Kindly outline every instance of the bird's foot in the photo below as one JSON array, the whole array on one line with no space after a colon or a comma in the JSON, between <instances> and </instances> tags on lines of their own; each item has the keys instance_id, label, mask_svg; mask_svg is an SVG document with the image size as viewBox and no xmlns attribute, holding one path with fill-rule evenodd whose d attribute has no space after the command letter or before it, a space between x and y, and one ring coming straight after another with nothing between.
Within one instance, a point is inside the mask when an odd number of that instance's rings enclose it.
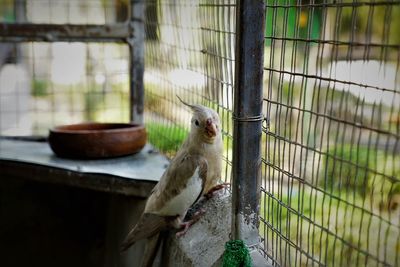
<instances>
[{"instance_id":1,"label":"bird's foot","mask_svg":"<svg viewBox=\"0 0 400 267\"><path fill-rule=\"evenodd\" d=\"M183 222L180 225L180 226L182 230L176 233L177 238L178 237L181 237L186 234L186 233L190 227L200 219L202 215L206 212L205 209L200 209L199 211L195 212L189 221Z\"/></svg>"},{"instance_id":2,"label":"bird's foot","mask_svg":"<svg viewBox=\"0 0 400 267\"><path fill-rule=\"evenodd\" d=\"M229 185L230 187L230 183L221 183L223 184L219 184L213 187L204 195L206 199L210 199L216 194L214 193L220 190L228 187Z\"/></svg>"}]
</instances>

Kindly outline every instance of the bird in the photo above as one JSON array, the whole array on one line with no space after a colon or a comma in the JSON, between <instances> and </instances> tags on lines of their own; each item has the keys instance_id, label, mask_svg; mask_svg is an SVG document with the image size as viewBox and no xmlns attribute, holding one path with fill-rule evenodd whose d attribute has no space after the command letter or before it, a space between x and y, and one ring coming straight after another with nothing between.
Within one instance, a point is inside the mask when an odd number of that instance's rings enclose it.
<instances>
[{"instance_id":1,"label":"bird","mask_svg":"<svg viewBox=\"0 0 400 267\"><path fill-rule=\"evenodd\" d=\"M208 198L217 190L223 188L226 184L219 184L222 167L222 157L223 145L220 127L221 122L218 113L213 109L197 104L190 105L177 96L180 101L185 105L190 108L193 114L191 120L191 126L189 134L156 185L151 192L147 200L144 211L136 224L128 234L121 246L121 252L125 251L137 241L143 239L147 239L147 242L142 262L142 266L152 266L153 262L162 239L162 234L165 230L174 229L179 229L180 231L176 233L177 237L184 235L188 230L190 226L198 220L205 211L202 209L195 213L190 220L184 221L185 216L189 208L204 196Z\"/></svg>"}]
</instances>

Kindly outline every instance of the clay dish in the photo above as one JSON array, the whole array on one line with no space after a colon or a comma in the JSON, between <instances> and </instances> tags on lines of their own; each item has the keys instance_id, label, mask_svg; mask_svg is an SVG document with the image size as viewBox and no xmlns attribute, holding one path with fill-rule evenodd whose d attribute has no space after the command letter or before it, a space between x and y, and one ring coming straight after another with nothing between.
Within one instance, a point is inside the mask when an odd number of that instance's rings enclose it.
<instances>
[{"instance_id":1,"label":"clay dish","mask_svg":"<svg viewBox=\"0 0 400 267\"><path fill-rule=\"evenodd\" d=\"M48 140L51 148L56 155L60 157L86 159L105 158L122 156L137 153L146 145L146 134L145 127L141 125L122 123L82 123L77 124L58 126L50 130Z\"/></svg>"}]
</instances>

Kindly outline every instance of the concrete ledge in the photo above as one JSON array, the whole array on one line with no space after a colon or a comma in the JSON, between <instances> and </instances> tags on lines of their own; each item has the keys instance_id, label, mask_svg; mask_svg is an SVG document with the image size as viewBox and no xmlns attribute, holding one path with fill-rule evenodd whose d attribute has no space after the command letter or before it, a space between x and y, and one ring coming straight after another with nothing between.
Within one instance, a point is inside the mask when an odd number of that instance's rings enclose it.
<instances>
[{"instance_id":1,"label":"concrete ledge","mask_svg":"<svg viewBox=\"0 0 400 267\"><path fill-rule=\"evenodd\" d=\"M211 199L197 205L206 209L206 212L200 220L189 229L185 236L177 238L174 231L170 233L164 243L163 256L159 266L180 267L214 267L221 266L223 254L225 249L225 244L229 239L231 228L231 198L230 193L221 191L218 195ZM253 261L253 266L270 266L267 261L257 250L252 250L251 254Z\"/></svg>"},{"instance_id":2,"label":"concrete ledge","mask_svg":"<svg viewBox=\"0 0 400 267\"><path fill-rule=\"evenodd\" d=\"M47 142L31 141L27 141L0 137L0 173L5 176L15 178L22 178L26 180L71 186L110 193L115 193L128 196L147 197L154 186L162 175L169 163L167 159L148 144L137 154L122 157L106 159L86 160L66 159L55 156L52 152Z\"/></svg>"}]
</instances>

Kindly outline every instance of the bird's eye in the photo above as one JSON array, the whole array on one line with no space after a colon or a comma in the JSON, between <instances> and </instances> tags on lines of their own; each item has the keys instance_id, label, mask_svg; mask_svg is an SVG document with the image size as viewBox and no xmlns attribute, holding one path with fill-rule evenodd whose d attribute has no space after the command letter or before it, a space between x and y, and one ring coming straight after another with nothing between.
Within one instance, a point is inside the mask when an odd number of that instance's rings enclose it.
<instances>
[{"instance_id":1,"label":"bird's eye","mask_svg":"<svg viewBox=\"0 0 400 267\"><path fill-rule=\"evenodd\" d=\"M195 125L198 126L199 126L199 121L197 120L195 120Z\"/></svg>"}]
</instances>

